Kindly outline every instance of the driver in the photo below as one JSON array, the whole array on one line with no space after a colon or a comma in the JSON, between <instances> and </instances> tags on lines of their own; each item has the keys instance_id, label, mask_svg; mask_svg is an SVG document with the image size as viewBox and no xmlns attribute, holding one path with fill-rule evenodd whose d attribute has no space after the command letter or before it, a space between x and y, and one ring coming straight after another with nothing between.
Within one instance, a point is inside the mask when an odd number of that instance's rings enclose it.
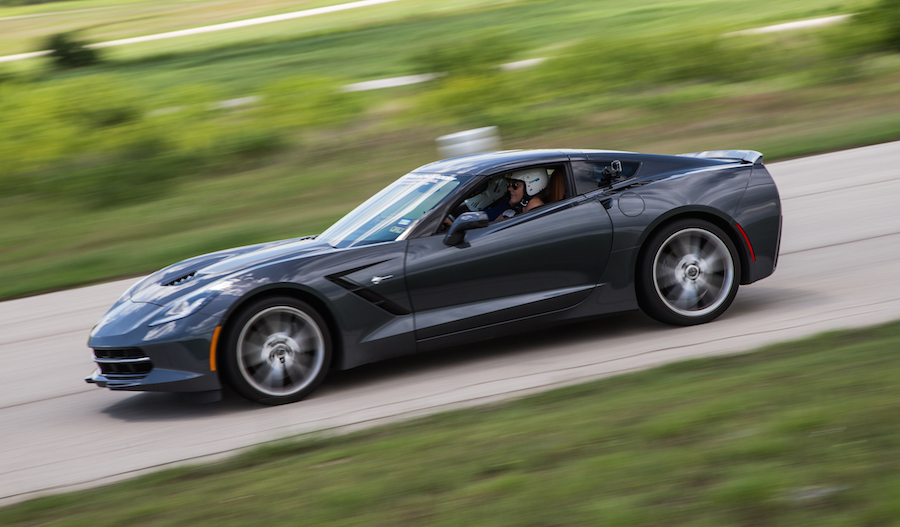
<instances>
[{"instance_id":1,"label":"driver","mask_svg":"<svg viewBox=\"0 0 900 527\"><path fill-rule=\"evenodd\" d=\"M502 177L496 177L489 181L484 190L476 195L464 201L465 206L471 211L481 211L487 213L490 221L494 221L498 217L506 210L506 194L507 188L506 179Z\"/></svg>"},{"instance_id":2,"label":"driver","mask_svg":"<svg viewBox=\"0 0 900 527\"><path fill-rule=\"evenodd\" d=\"M544 205L543 192L548 186L549 178L546 168L534 168L514 172L506 176L507 187L509 194L509 209L502 214L501 219L511 217L532 210L537 207Z\"/></svg>"}]
</instances>

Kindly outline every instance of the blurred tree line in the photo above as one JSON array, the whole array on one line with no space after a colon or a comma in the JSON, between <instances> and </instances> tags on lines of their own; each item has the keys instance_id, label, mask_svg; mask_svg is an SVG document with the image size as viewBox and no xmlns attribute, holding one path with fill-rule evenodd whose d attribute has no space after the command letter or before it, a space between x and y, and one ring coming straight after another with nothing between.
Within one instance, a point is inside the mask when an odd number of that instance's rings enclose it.
<instances>
[{"instance_id":1,"label":"blurred tree line","mask_svg":"<svg viewBox=\"0 0 900 527\"><path fill-rule=\"evenodd\" d=\"M197 84L165 94L149 93L135 81L116 73L114 61L97 67L97 57L86 54L84 44L68 33L47 41L55 51L56 66L68 71L58 74L0 75L0 198L68 199L95 207L155 198L171 190L184 178L230 173L266 162L284 150L302 144L306 134L342 127L359 119L366 110L363 97L342 91L339 80L309 77L290 77L258 88L244 105L221 104L227 98L215 85ZM614 107L644 94L676 104L714 95L716 87L783 79L782 84L805 85L842 82L866 76L871 58L900 52L900 0L881 0L849 21L829 28L760 35L723 36L717 28L655 35L651 38L598 37L576 43L540 65L520 71L504 71L498 65L528 56L529 50L511 34L494 34L489 37L448 41L410 55L411 64L420 72L442 72L442 77L420 86L417 97L404 103L403 126L414 129L425 121L470 126L499 125L506 136L524 136L565 126L593 110Z\"/></svg>"},{"instance_id":2,"label":"blurred tree line","mask_svg":"<svg viewBox=\"0 0 900 527\"><path fill-rule=\"evenodd\" d=\"M857 16L859 25L871 31L869 38L871 43L880 49L900 52L900 0L882 0L872 8Z\"/></svg>"},{"instance_id":3,"label":"blurred tree line","mask_svg":"<svg viewBox=\"0 0 900 527\"><path fill-rule=\"evenodd\" d=\"M421 107L435 116L464 122L473 126L500 125L506 134L527 134L551 126L564 126L566 120L593 108L616 107L625 98L645 94L678 102L680 89L686 102L714 93L701 87L717 87L782 79L787 85L802 86L855 81L866 75L870 63L881 54L900 52L900 0L882 0L852 17L849 21L830 27L776 33L723 35L718 27L661 33L651 38L598 36L575 44L539 66L520 73L506 73L496 66L522 55L523 47L507 34L465 41L451 41L426 49L411 58L421 71L446 72L421 98Z\"/></svg>"}]
</instances>

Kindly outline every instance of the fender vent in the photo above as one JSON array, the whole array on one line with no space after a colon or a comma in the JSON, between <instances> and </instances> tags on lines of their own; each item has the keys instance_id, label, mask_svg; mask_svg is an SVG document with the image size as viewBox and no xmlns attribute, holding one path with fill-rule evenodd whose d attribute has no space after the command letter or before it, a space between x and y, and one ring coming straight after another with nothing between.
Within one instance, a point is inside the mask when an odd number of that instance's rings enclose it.
<instances>
[{"instance_id":1,"label":"fender vent","mask_svg":"<svg viewBox=\"0 0 900 527\"><path fill-rule=\"evenodd\" d=\"M411 314L405 308L374 292L344 277L332 275L326 278L376 306L396 316Z\"/></svg>"},{"instance_id":2,"label":"fender vent","mask_svg":"<svg viewBox=\"0 0 900 527\"><path fill-rule=\"evenodd\" d=\"M396 316L407 315L411 313L403 307L347 278L343 275L351 274L364 269L383 263L388 260L377 262L338 273L326 276L326 279L347 290L382 309Z\"/></svg>"}]
</instances>

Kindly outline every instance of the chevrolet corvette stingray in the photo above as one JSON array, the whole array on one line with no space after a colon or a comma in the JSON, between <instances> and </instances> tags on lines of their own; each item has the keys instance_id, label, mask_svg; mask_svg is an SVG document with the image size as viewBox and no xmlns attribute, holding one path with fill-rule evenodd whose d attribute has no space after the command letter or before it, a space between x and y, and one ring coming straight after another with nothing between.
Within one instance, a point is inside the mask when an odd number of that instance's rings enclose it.
<instances>
[{"instance_id":1,"label":"chevrolet corvette stingray","mask_svg":"<svg viewBox=\"0 0 900 527\"><path fill-rule=\"evenodd\" d=\"M781 231L781 207L778 191L758 152L743 150L700 152L674 156L612 151L566 149L497 152L459 157L428 164L404 175L318 235L225 250L188 259L154 273L130 287L93 328L89 340L98 367L85 381L114 390L219 393L225 383L247 398L267 405L294 402L312 393L331 369L346 369L379 360L638 308L661 322L680 326L706 323L721 315L731 304L739 287L772 275L777 263Z\"/></svg>"}]
</instances>

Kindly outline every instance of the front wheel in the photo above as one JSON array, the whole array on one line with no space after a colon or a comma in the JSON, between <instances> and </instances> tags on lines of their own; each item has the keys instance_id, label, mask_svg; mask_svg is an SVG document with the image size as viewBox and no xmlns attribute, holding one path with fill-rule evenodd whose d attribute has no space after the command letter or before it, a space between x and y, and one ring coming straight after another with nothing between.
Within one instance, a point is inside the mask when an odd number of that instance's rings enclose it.
<instances>
[{"instance_id":1,"label":"front wheel","mask_svg":"<svg viewBox=\"0 0 900 527\"><path fill-rule=\"evenodd\" d=\"M740 261L732 241L721 229L710 223L702 220L681 220L670 225L655 234L648 242L638 264L636 282L639 304L648 315L664 323L687 326L708 322L718 317L730 306L737 292L740 280Z\"/></svg>"},{"instance_id":2,"label":"front wheel","mask_svg":"<svg viewBox=\"0 0 900 527\"><path fill-rule=\"evenodd\" d=\"M331 358L331 341L327 326L321 316L308 304L289 297L274 297L257 302L246 309L229 325L226 339L225 358L226 374L233 388L248 399L265 404L275 405L298 401L311 393L326 376Z\"/></svg>"}]
</instances>

